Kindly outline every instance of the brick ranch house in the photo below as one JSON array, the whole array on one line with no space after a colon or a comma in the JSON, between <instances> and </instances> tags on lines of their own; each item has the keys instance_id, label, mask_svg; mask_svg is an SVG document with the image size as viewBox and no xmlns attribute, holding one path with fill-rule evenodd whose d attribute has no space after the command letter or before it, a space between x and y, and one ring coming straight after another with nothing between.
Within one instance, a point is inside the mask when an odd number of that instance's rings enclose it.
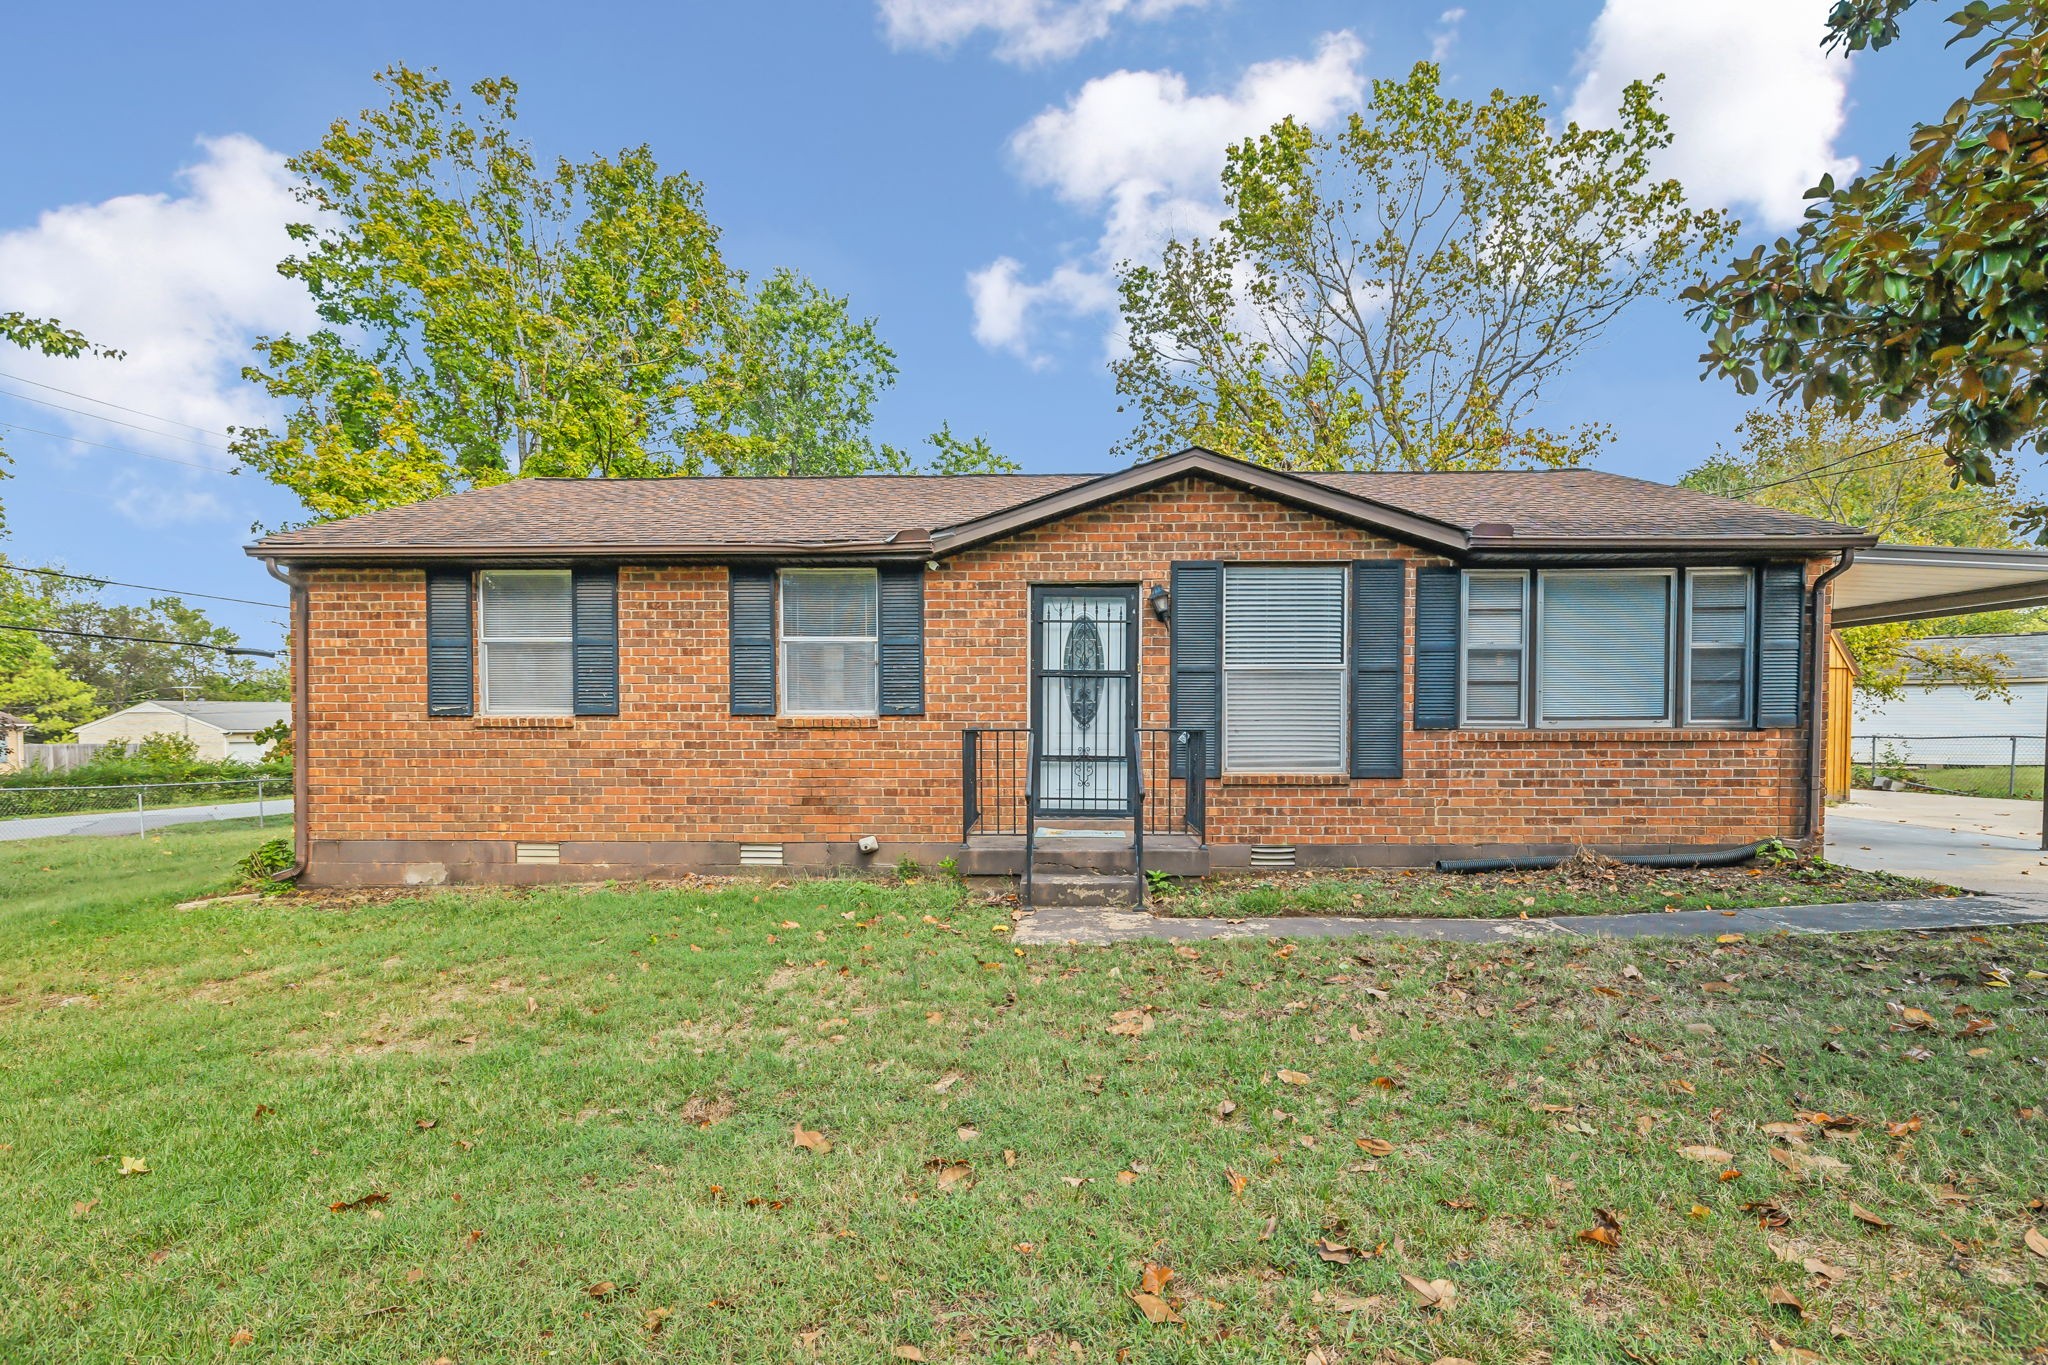
<instances>
[{"instance_id":1,"label":"brick ranch house","mask_svg":"<svg viewBox=\"0 0 2048 1365\"><path fill-rule=\"evenodd\" d=\"M878 476L802 479L525 480L269 536L248 549L293 589L298 836L305 883L322 886L581 880L764 868L855 869L952 858L969 874L1130 867L1141 836L1146 864L1181 873L1268 866L1416 865L1455 856L1702 851L1820 833L1816 731L1829 571L1875 540L1860 530L1599 471L1291 475L1195 449L1108 475Z\"/></svg>"}]
</instances>

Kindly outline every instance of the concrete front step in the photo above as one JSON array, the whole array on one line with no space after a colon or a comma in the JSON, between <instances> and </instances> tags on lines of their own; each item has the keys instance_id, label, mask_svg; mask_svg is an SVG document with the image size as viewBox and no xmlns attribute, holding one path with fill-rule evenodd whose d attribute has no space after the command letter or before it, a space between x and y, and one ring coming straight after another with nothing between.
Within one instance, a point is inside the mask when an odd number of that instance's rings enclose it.
<instances>
[{"instance_id":1,"label":"concrete front step","mask_svg":"<svg viewBox=\"0 0 2048 1365\"><path fill-rule=\"evenodd\" d=\"M1090 839L1063 837L1039 840L1035 848L1034 871L1110 873L1130 873L1134 863L1128 832L1120 839ZM974 835L955 857L962 875L984 876L1019 875L1023 872L1023 836L994 836ZM1181 878L1205 876L1209 870L1209 849L1189 835L1149 835L1145 842L1145 866Z\"/></svg>"},{"instance_id":2,"label":"concrete front step","mask_svg":"<svg viewBox=\"0 0 2048 1365\"><path fill-rule=\"evenodd\" d=\"M1053 872L1035 871L1031 879L1030 905L1034 908L1077 907L1134 907L1139 903L1138 886L1133 875L1108 875L1084 872Z\"/></svg>"}]
</instances>

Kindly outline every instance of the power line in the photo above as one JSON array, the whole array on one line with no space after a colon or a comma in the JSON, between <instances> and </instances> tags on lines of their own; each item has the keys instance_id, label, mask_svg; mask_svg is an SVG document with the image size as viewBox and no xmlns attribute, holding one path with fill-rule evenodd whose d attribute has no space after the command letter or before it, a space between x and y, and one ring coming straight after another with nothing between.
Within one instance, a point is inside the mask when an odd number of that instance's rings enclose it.
<instances>
[{"instance_id":1,"label":"power line","mask_svg":"<svg viewBox=\"0 0 2048 1365\"><path fill-rule=\"evenodd\" d=\"M206 434L232 440L232 435L226 432L199 426L131 407L0 370L0 377L115 409Z\"/></svg>"},{"instance_id":2,"label":"power line","mask_svg":"<svg viewBox=\"0 0 2048 1365\"><path fill-rule=\"evenodd\" d=\"M137 637L107 634L62 628L15 625L0 625L0 630L12 630L49 635L56 635L128 643L146 643L211 650L234 656L277 658L277 652L237 645L227 646L202 642L151 637Z\"/></svg>"},{"instance_id":3,"label":"power line","mask_svg":"<svg viewBox=\"0 0 2048 1365\"><path fill-rule=\"evenodd\" d=\"M10 422L0 421L0 427L69 441L139 458L151 459L220 474L235 475L237 469L224 469L217 466L135 451L70 435Z\"/></svg>"},{"instance_id":4,"label":"power line","mask_svg":"<svg viewBox=\"0 0 2048 1365\"><path fill-rule=\"evenodd\" d=\"M89 418L96 421L120 426L162 438L177 440L223 454L232 453L219 446L173 432L166 432L97 413L6 389L0 387L0 395Z\"/></svg>"},{"instance_id":5,"label":"power line","mask_svg":"<svg viewBox=\"0 0 2048 1365\"><path fill-rule=\"evenodd\" d=\"M104 586L117 586L142 591L165 593L180 597L192 597L279 609L284 609L284 604L192 591L167 589L69 573L46 568L0 564L0 569L41 575Z\"/></svg>"}]
</instances>

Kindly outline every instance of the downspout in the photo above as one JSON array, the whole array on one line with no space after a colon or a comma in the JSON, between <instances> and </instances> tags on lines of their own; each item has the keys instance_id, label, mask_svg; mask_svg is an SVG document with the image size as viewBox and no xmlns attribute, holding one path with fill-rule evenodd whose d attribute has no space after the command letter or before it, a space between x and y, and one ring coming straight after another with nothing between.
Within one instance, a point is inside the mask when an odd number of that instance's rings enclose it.
<instances>
[{"instance_id":1,"label":"downspout","mask_svg":"<svg viewBox=\"0 0 2048 1365\"><path fill-rule=\"evenodd\" d=\"M293 833L294 865L274 875L272 881L294 881L305 873L307 858L307 747L310 737L306 721L309 660L308 607L304 581L287 570L281 570L273 558L265 558L261 561L269 575L290 588L290 613L293 647L288 661L291 667L291 722L293 753Z\"/></svg>"},{"instance_id":2,"label":"downspout","mask_svg":"<svg viewBox=\"0 0 2048 1365\"><path fill-rule=\"evenodd\" d=\"M1828 630L1826 593L1829 583L1854 564L1856 552L1854 546L1841 550L1837 563L1817 578L1812 587L1813 637L1811 686L1813 693L1809 710L1808 779L1808 804L1803 838L1810 841L1820 833L1825 799L1825 719Z\"/></svg>"}]
</instances>

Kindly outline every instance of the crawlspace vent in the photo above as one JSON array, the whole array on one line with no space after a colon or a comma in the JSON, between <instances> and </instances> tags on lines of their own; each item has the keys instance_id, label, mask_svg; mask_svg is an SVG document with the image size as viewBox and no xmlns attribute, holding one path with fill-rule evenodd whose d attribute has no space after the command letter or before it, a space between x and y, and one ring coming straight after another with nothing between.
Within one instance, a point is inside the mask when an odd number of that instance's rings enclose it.
<instances>
[{"instance_id":1,"label":"crawlspace vent","mask_svg":"<svg viewBox=\"0 0 2048 1365\"><path fill-rule=\"evenodd\" d=\"M779 844L741 844L739 858L741 866L766 867L780 867L784 864L783 847Z\"/></svg>"},{"instance_id":2,"label":"crawlspace vent","mask_svg":"<svg viewBox=\"0 0 2048 1365\"><path fill-rule=\"evenodd\" d=\"M1296 864L1296 851L1293 845L1270 845L1266 846L1253 846L1250 851L1250 866L1259 869L1278 869L1293 868Z\"/></svg>"},{"instance_id":3,"label":"crawlspace vent","mask_svg":"<svg viewBox=\"0 0 2048 1365\"><path fill-rule=\"evenodd\" d=\"M515 844L515 862L520 865L554 865L560 863L560 844L555 842L521 842Z\"/></svg>"}]
</instances>

